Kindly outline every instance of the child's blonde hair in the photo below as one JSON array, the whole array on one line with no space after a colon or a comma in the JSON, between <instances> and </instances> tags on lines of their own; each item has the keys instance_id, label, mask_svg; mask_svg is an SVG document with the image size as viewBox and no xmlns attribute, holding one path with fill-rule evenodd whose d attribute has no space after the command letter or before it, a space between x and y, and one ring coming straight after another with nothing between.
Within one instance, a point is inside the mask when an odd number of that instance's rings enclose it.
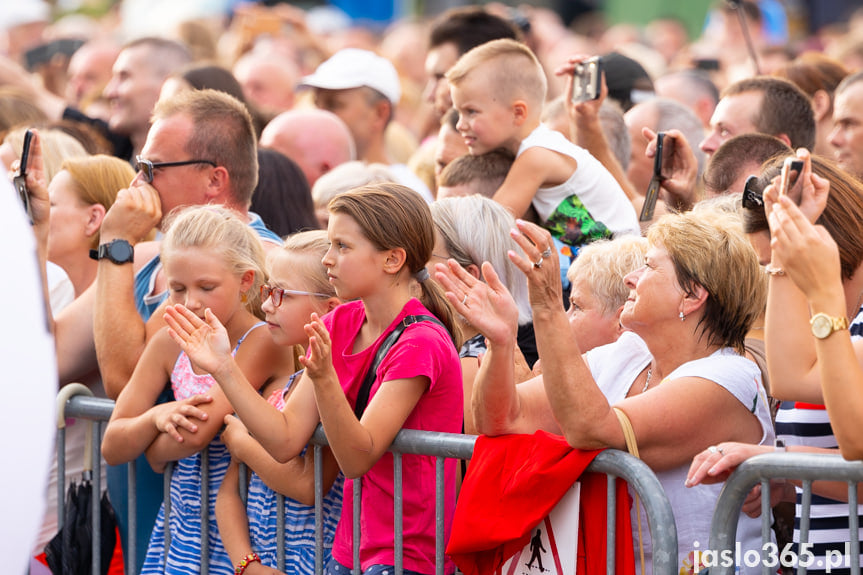
<instances>
[{"instance_id":1,"label":"child's blonde hair","mask_svg":"<svg viewBox=\"0 0 863 575\"><path fill-rule=\"evenodd\" d=\"M334 287L328 280L327 271L321 261L330 247L327 231L323 230L313 230L296 233L286 237L283 250L276 253L296 254L308 259L312 263L295 272L297 276L302 276L309 291L321 294L326 294L332 297L338 297Z\"/></svg>"},{"instance_id":2,"label":"child's blonde hair","mask_svg":"<svg viewBox=\"0 0 863 575\"><path fill-rule=\"evenodd\" d=\"M465 53L447 73L446 77L451 86L457 86L470 74L480 68L487 69L489 81L486 85L488 91L507 102L518 99L524 99L537 114L545 100L547 89L547 80L542 67L536 56L526 45L511 39L498 39L480 45Z\"/></svg>"},{"instance_id":3,"label":"child's blonde hair","mask_svg":"<svg viewBox=\"0 0 863 575\"><path fill-rule=\"evenodd\" d=\"M323 230L312 230L293 234L286 237L283 249L271 252L270 257L280 257L291 256L298 257L301 261L292 261L293 275L303 278L303 287L309 291L320 294L326 294L330 297L338 297L333 286L328 279L326 268L322 265L322 260L330 245L327 232ZM294 369L298 371L304 368L298 359L306 354L302 345L297 344L290 347L294 363Z\"/></svg>"},{"instance_id":4,"label":"child's blonde hair","mask_svg":"<svg viewBox=\"0 0 863 575\"><path fill-rule=\"evenodd\" d=\"M161 245L161 259L166 260L170 259L172 253L179 249L190 248L201 248L212 250L221 256L227 266L237 275L241 275L248 271L254 271L253 284L246 293L245 302L247 309L258 317L264 318L261 310L260 287L266 280L265 263L265 255L261 241L254 231L241 220L239 213L220 205L206 205L182 208L171 213L167 223L168 228Z\"/></svg>"}]
</instances>

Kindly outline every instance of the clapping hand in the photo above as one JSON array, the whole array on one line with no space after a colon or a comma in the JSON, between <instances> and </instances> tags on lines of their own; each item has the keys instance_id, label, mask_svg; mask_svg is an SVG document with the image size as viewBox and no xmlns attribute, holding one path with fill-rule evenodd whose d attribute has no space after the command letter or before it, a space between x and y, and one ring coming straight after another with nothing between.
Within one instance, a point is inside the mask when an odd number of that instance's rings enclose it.
<instances>
[{"instance_id":1,"label":"clapping hand","mask_svg":"<svg viewBox=\"0 0 863 575\"><path fill-rule=\"evenodd\" d=\"M205 318L201 319L182 304L167 306L164 317L169 327L169 334L180 347L189 357L192 362L198 369L214 375L227 366L232 361L230 341L226 330L208 307L205 311Z\"/></svg>"},{"instance_id":2,"label":"clapping hand","mask_svg":"<svg viewBox=\"0 0 863 575\"><path fill-rule=\"evenodd\" d=\"M469 273L453 259L449 259L445 264L435 264L435 277L444 288L446 296L456 311L460 314L492 343L510 343L515 341L517 332L518 312L514 299L489 262L484 262L481 267L482 276L486 281L481 281Z\"/></svg>"},{"instance_id":3,"label":"clapping hand","mask_svg":"<svg viewBox=\"0 0 863 575\"><path fill-rule=\"evenodd\" d=\"M508 254L510 260L524 273L528 280L530 300L531 306L535 313L541 311L563 311L562 305L563 301L559 259L551 235L548 230L529 222L518 220L516 224L518 229L511 230L511 235L526 256L521 255L511 250Z\"/></svg>"},{"instance_id":4,"label":"clapping hand","mask_svg":"<svg viewBox=\"0 0 863 575\"><path fill-rule=\"evenodd\" d=\"M310 321L304 328L309 338L309 351L308 356L298 358L311 379L316 382L322 381L326 378L337 378L332 362L331 352L332 344L329 333L317 313L312 313Z\"/></svg>"}]
</instances>

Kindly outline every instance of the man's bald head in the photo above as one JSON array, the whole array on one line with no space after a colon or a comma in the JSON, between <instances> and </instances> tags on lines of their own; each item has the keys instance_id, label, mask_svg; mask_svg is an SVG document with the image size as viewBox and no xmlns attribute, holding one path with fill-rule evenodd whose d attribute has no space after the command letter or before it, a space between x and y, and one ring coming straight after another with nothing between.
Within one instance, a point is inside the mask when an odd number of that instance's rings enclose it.
<instances>
[{"instance_id":1,"label":"man's bald head","mask_svg":"<svg viewBox=\"0 0 863 575\"><path fill-rule=\"evenodd\" d=\"M311 186L323 174L343 163L356 159L356 152L354 142L348 127L333 113L317 109L304 109L287 111L275 117L263 130L260 140L261 147L274 149L294 160L301 168Z\"/></svg>"}]
</instances>

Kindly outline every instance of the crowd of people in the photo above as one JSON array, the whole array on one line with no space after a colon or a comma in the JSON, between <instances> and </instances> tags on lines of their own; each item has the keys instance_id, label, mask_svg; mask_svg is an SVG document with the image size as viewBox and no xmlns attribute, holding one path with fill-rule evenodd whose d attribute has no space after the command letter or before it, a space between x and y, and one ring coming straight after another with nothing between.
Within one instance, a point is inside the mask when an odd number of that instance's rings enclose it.
<instances>
[{"instance_id":1,"label":"crowd of people","mask_svg":"<svg viewBox=\"0 0 863 575\"><path fill-rule=\"evenodd\" d=\"M32 235L6 239L36 248L60 386L76 381L116 402L102 442L107 487L127 557L143 573L198 573L205 556L211 573L276 573L278 549L285 549L286 573L313 573L316 520L323 524L325 574L346 575L356 566L366 575L387 575L398 562L409 575L437 573L437 518L447 539L459 517L458 485L481 492L483 450L461 468L447 459L439 487L434 456L404 455L399 491L389 447L400 429L501 436L547 432L576 450L633 449L658 477L675 513L680 571L701 572L714 508L724 481L739 464L756 454L781 450L863 456L858 420L863 399L863 12L848 15L845 26L791 38L759 2L716 3L701 37L689 39L684 24L671 19L580 34L547 8L464 7L379 30L329 26L288 4L241 4L219 18L191 19L161 36L124 37L115 18L22 22L10 27L0 65L0 161L29 199ZM807 546L801 542L802 489L789 480L771 488L776 544L814 558L808 572L832 572L825 557L840 551L857 563L862 549L849 549L848 489L815 482ZM84 425L68 422L65 478L54 463L42 526L29 552L31 574L46 573L43 549L58 528L56 486L80 477ZM761 549L760 488L755 488L741 511L737 537L744 549ZM576 77L593 54L601 56L595 98L583 98ZM317 464L309 443L319 423L329 442ZM403 513L400 556L393 546L396 497ZM137 461L135 509L127 508L130 461ZM650 536L633 527L634 548L644 548L650 570ZM315 471L323 477L322 514L315 515ZM362 477L360 518L354 518L356 479ZM164 494L162 472L170 462L175 469ZM642 509L632 506L632 524L644 522ZM442 494L441 518L430 502Z\"/></svg>"}]
</instances>

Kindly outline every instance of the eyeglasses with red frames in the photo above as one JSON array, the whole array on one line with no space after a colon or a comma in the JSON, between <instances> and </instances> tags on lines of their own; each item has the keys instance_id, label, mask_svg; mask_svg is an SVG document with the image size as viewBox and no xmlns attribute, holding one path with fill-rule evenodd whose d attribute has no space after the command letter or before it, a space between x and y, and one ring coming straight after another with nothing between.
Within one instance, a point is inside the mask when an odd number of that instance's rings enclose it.
<instances>
[{"instance_id":1,"label":"eyeglasses with red frames","mask_svg":"<svg viewBox=\"0 0 863 575\"><path fill-rule=\"evenodd\" d=\"M216 167L216 163L210 160L197 159L191 160L172 162L155 162L145 159L140 156L136 156L135 168L137 172L143 173L146 182L152 184L154 177L154 169L161 168L174 167L199 164L207 164Z\"/></svg>"},{"instance_id":2,"label":"eyeglasses with red frames","mask_svg":"<svg viewBox=\"0 0 863 575\"><path fill-rule=\"evenodd\" d=\"M270 297L274 306L275 307L279 307L285 295L292 295L303 296L303 295L326 298L331 297L331 294L327 294L316 292L312 292L279 288L266 285L262 285L260 289L261 301L265 301Z\"/></svg>"}]
</instances>

